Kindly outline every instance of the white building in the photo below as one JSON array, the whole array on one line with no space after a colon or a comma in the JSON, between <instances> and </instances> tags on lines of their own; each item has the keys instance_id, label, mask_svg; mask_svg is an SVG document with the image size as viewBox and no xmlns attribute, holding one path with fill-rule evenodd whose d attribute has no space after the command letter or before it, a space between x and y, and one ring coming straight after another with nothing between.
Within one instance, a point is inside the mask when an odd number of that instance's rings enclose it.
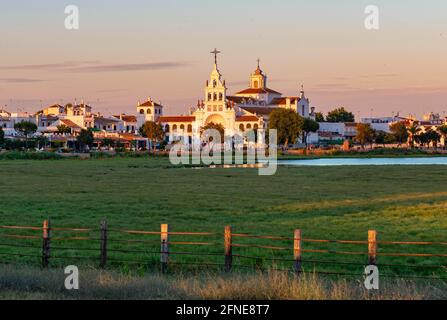
<instances>
[{"instance_id":1,"label":"white building","mask_svg":"<svg viewBox=\"0 0 447 320\"><path fill-rule=\"evenodd\" d=\"M4 109L0 109L0 125L2 128L5 134L5 136L10 137L16 137L20 135L15 131L14 127L16 123L25 122L30 122L35 123L35 119L32 115L27 112L9 112Z\"/></svg>"},{"instance_id":2,"label":"white building","mask_svg":"<svg viewBox=\"0 0 447 320\"><path fill-rule=\"evenodd\" d=\"M194 139L200 139L201 128L211 123L222 125L225 129L225 134L229 136L240 135L249 130L255 130L258 134L258 142L264 136L264 132L268 125L270 112L278 108L290 109L305 117L311 117L310 104L302 89L298 96L284 96L279 92L268 87L268 77L261 69L258 61L257 69L249 77L248 88L231 95L228 94L228 88L218 67L217 58L218 51L214 49L214 65L209 78L205 83L203 100L199 100L196 107L191 109L190 115L161 116L161 113L155 114L160 122L164 127L170 142L187 138L189 143ZM138 105L137 109L140 115L147 117L147 113L142 110L142 105ZM316 140L314 135L310 139ZM149 107L155 107L150 103Z\"/></svg>"},{"instance_id":3,"label":"white building","mask_svg":"<svg viewBox=\"0 0 447 320\"><path fill-rule=\"evenodd\" d=\"M342 122L338 123L332 122L319 122L320 127L318 133L319 141L336 141L349 140L353 140L357 134L357 123L352 122L345 122L347 123Z\"/></svg>"},{"instance_id":4,"label":"white building","mask_svg":"<svg viewBox=\"0 0 447 320\"><path fill-rule=\"evenodd\" d=\"M390 117L376 117L362 118L361 121L362 123L369 124L375 130L390 133L390 125L394 123L398 122L402 120L402 118L398 116L394 116Z\"/></svg>"}]
</instances>

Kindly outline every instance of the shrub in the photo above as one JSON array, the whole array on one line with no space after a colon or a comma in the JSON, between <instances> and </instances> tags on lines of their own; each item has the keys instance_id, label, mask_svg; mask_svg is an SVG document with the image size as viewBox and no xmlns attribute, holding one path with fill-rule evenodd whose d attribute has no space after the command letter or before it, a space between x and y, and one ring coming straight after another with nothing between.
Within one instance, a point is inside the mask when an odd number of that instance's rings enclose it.
<instances>
[{"instance_id":1,"label":"shrub","mask_svg":"<svg viewBox=\"0 0 447 320\"><path fill-rule=\"evenodd\" d=\"M29 152L15 151L12 151L8 152L0 153L0 160L56 160L64 158L55 153L49 152Z\"/></svg>"}]
</instances>

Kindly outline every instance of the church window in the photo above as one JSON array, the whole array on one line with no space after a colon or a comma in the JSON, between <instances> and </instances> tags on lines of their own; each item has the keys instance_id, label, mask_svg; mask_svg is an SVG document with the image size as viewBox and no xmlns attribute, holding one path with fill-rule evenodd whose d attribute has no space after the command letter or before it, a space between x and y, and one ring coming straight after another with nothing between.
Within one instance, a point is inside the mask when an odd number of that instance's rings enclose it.
<instances>
[{"instance_id":1,"label":"church window","mask_svg":"<svg viewBox=\"0 0 447 320\"><path fill-rule=\"evenodd\" d=\"M217 106L213 106L213 111L216 112L217 112Z\"/></svg>"},{"instance_id":2,"label":"church window","mask_svg":"<svg viewBox=\"0 0 447 320\"><path fill-rule=\"evenodd\" d=\"M217 95L215 92L213 96L213 101L217 101Z\"/></svg>"},{"instance_id":3,"label":"church window","mask_svg":"<svg viewBox=\"0 0 447 320\"><path fill-rule=\"evenodd\" d=\"M180 126L180 130L182 130L182 132L185 128L185 127L182 123Z\"/></svg>"},{"instance_id":4,"label":"church window","mask_svg":"<svg viewBox=\"0 0 447 320\"><path fill-rule=\"evenodd\" d=\"M305 107L303 104L302 109L302 114L304 117L305 113Z\"/></svg>"},{"instance_id":5,"label":"church window","mask_svg":"<svg viewBox=\"0 0 447 320\"><path fill-rule=\"evenodd\" d=\"M259 86L258 81L254 81L254 88L258 88Z\"/></svg>"},{"instance_id":6,"label":"church window","mask_svg":"<svg viewBox=\"0 0 447 320\"><path fill-rule=\"evenodd\" d=\"M207 109L208 112L211 112L211 106L208 106Z\"/></svg>"},{"instance_id":7,"label":"church window","mask_svg":"<svg viewBox=\"0 0 447 320\"><path fill-rule=\"evenodd\" d=\"M213 80L213 87L216 88L217 86L217 81L215 80Z\"/></svg>"},{"instance_id":8,"label":"church window","mask_svg":"<svg viewBox=\"0 0 447 320\"><path fill-rule=\"evenodd\" d=\"M168 126L167 124L165 127L165 132L169 132L170 128L169 124Z\"/></svg>"},{"instance_id":9,"label":"church window","mask_svg":"<svg viewBox=\"0 0 447 320\"><path fill-rule=\"evenodd\" d=\"M140 114L144 114L145 113L144 109L140 109Z\"/></svg>"},{"instance_id":10,"label":"church window","mask_svg":"<svg viewBox=\"0 0 447 320\"><path fill-rule=\"evenodd\" d=\"M249 129L251 129L251 124L247 124L246 128Z\"/></svg>"},{"instance_id":11,"label":"church window","mask_svg":"<svg viewBox=\"0 0 447 320\"><path fill-rule=\"evenodd\" d=\"M177 131L177 126L175 123L172 128L174 130L172 131Z\"/></svg>"},{"instance_id":12,"label":"church window","mask_svg":"<svg viewBox=\"0 0 447 320\"><path fill-rule=\"evenodd\" d=\"M208 101L211 101L212 97L211 99L211 93L208 93Z\"/></svg>"},{"instance_id":13,"label":"church window","mask_svg":"<svg viewBox=\"0 0 447 320\"><path fill-rule=\"evenodd\" d=\"M191 133L192 131L192 126L190 123L187 128L188 133Z\"/></svg>"},{"instance_id":14,"label":"church window","mask_svg":"<svg viewBox=\"0 0 447 320\"><path fill-rule=\"evenodd\" d=\"M149 109L147 109L147 114L151 114L151 110Z\"/></svg>"},{"instance_id":15,"label":"church window","mask_svg":"<svg viewBox=\"0 0 447 320\"><path fill-rule=\"evenodd\" d=\"M244 125L242 124L239 125L239 130L242 131L244 131Z\"/></svg>"},{"instance_id":16,"label":"church window","mask_svg":"<svg viewBox=\"0 0 447 320\"><path fill-rule=\"evenodd\" d=\"M223 99L223 94L221 93L219 93L219 101L222 101Z\"/></svg>"},{"instance_id":17,"label":"church window","mask_svg":"<svg viewBox=\"0 0 447 320\"><path fill-rule=\"evenodd\" d=\"M258 130L258 124L255 124L254 126L254 130Z\"/></svg>"},{"instance_id":18,"label":"church window","mask_svg":"<svg viewBox=\"0 0 447 320\"><path fill-rule=\"evenodd\" d=\"M222 112L223 111L223 107L221 106L219 106L219 112Z\"/></svg>"}]
</instances>

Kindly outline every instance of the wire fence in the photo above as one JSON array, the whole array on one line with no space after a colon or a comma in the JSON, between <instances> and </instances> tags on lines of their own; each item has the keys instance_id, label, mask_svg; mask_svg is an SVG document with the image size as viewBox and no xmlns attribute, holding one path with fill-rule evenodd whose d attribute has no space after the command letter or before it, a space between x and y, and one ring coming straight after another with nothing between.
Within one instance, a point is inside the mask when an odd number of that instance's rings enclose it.
<instances>
[{"instance_id":1,"label":"wire fence","mask_svg":"<svg viewBox=\"0 0 447 320\"><path fill-rule=\"evenodd\" d=\"M264 271L271 270L294 273L298 275L308 272L324 275L363 277L365 266L374 265L380 269L380 276L407 279L427 279L439 281L447 281L447 242L437 241L379 241L376 230L369 230L367 240L317 239L303 238L301 230L295 230L292 236L257 235L244 233L234 233L229 225L221 232L179 232L170 231L170 225L162 224L159 231L132 230L109 228L106 220L101 222L99 228L80 228L52 227L49 220L45 220L41 227L31 226L0 226L0 261L4 263L29 262L39 263L43 268L74 263L95 265L104 268L132 265L158 268L164 272L176 268L214 268L230 272L235 269Z\"/></svg>"}]
</instances>

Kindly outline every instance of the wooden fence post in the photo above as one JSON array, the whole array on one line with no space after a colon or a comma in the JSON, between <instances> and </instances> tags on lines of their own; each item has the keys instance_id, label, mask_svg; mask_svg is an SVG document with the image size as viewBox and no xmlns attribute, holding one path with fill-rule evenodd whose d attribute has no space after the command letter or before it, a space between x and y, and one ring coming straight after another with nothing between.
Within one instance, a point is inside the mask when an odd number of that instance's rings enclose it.
<instances>
[{"instance_id":1,"label":"wooden fence post","mask_svg":"<svg viewBox=\"0 0 447 320\"><path fill-rule=\"evenodd\" d=\"M302 250L301 252L302 244L302 239L301 230L297 229L294 233L294 270L297 276L298 275L302 272L301 260L301 258Z\"/></svg>"},{"instance_id":2,"label":"wooden fence post","mask_svg":"<svg viewBox=\"0 0 447 320\"><path fill-rule=\"evenodd\" d=\"M108 229L107 222L108 221L104 220L100 222L100 268L105 268L107 263L107 249Z\"/></svg>"},{"instance_id":3,"label":"wooden fence post","mask_svg":"<svg viewBox=\"0 0 447 320\"><path fill-rule=\"evenodd\" d=\"M369 265L376 265L377 263L377 231L375 230L369 230L368 233L368 261Z\"/></svg>"},{"instance_id":4,"label":"wooden fence post","mask_svg":"<svg viewBox=\"0 0 447 320\"><path fill-rule=\"evenodd\" d=\"M224 235L224 239L225 259L225 271L227 272L231 272L232 268L232 231L231 226L226 226L225 228Z\"/></svg>"},{"instance_id":5,"label":"wooden fence post","mask_svg":"<svg viewBox=\"0 0 447 320\"><path fill-rule=\"evenodd\" d=\"M167 224L162 224L161 227L161 253L160 257L162 272L166 272L167 271L167 267L169 256L169 225Z\"/></svg>"},{"instance_id":6,"label":"wooden fence post","mask_svg":"<svg viewBox=\"0 0 447 320\"><path fill-rule=\"evenodd\" d=\"M50 246L51 232L51 228L50 219L43 221L42 236L42 241L43 239L42 246L42 267L44 268L48 268L49 264L50 254Z\"/></svg>"}]
</instances>

